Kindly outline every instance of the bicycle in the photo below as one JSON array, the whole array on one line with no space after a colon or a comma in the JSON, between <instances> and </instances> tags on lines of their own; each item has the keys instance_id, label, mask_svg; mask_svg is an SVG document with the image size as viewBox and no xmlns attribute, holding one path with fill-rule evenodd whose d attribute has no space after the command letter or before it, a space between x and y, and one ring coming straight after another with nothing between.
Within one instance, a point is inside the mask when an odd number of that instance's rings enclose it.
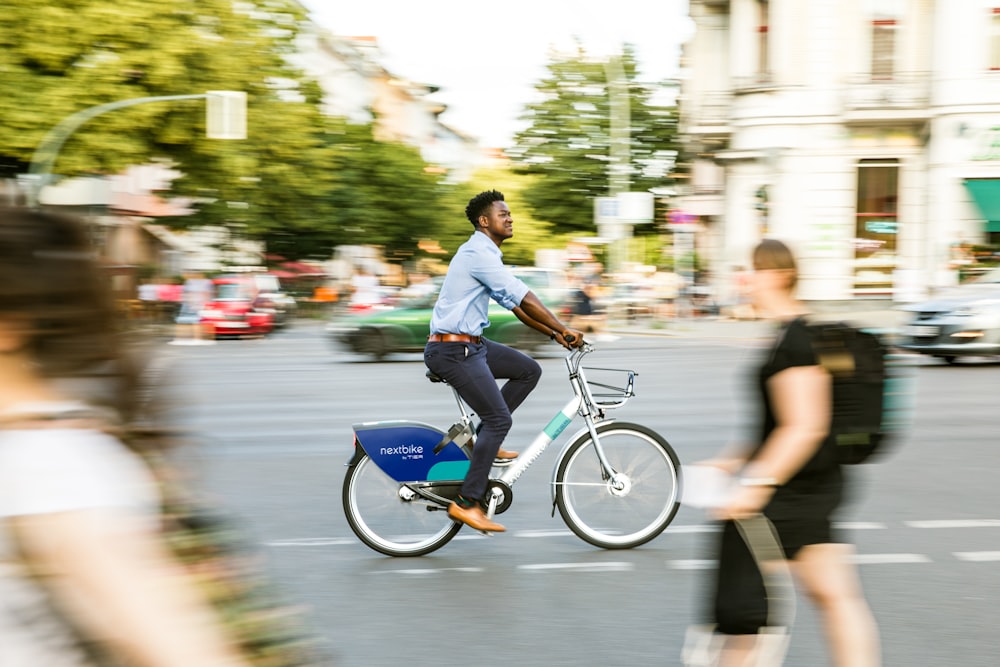
<instances>
[{"instance_id":1,"label":"bicycle","mask_svg":"<svg viewBox=\"0 0 1000 667\"><path fill-rule=\"evenodd\" d=\"M582 359L595 349L587 342L567 355L565 361L574 395L515 460L503 466L495 464L486 495L488 517L507 511L513 501L512 485L579 414L586 424L566 442L557 458L551 482L553 507L573 533L590 544L611 550L636 547L657 537L673 519L680 505L681 471L679 460L671 445L652 428L605 418L606 410L622 407L634 394L635 372L630 370L582 367ZM453 521L445 511L458 494L469 465L470 446L475 444L476 418L452 387L461 417L447 432L422 422L397 420L362 423L353 425L355 449L344 478L342 498L347 521L359 540L376 551L391 556L421 556L446 545L464 525ZM605 381L587 380L586 371L615 376ZM445 382L428 371L431 382Z\"/></svg>"}]
</instances>

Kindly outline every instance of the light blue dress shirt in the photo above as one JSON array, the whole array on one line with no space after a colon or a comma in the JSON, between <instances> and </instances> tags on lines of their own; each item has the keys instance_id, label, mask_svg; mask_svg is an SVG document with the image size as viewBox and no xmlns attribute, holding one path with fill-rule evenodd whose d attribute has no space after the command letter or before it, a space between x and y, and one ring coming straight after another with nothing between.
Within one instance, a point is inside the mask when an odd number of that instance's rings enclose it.
<instances>
[{"instance_id":1,"label":"light blue dress shirt","mask_svg":"<svg viewBox=\"0 0 1000 667\"><path fill-rule=\"evenodd\" d=\"M457 333L477 336L482 334L483 329L489 326L488 309L490 297L509 310L518 306L529 291L529 287L512 274L502 261L502 253L497 245L484 233L474 232L468 241L461 246L451 261L431 318L430 333Z\"/></svg>"}]
</instances>

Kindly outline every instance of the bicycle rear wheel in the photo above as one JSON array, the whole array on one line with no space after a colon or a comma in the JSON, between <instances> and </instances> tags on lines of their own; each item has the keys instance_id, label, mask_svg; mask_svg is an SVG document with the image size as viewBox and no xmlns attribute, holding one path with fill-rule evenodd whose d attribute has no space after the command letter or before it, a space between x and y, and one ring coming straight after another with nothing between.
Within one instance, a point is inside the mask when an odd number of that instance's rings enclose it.
<instances>
[{"instance_id":1,"label":"bicycle rear wheel","mask_svg":"<svg viewBox=\"0 0 1000 667\"><path fill-rule=\"evenodd\" d=\"M639 425L621 422L611 422L597 426L600 446L613 472L610 476L603 471L590 433L584 433L567 447L557 464L555 499L563 520L576 535L593 545L609 549L631 548L645 543L659 535L673 519L680 505L680 465L678 457L667 441L655 431Z\"/></svg>"},{"instance_id":2,"label":"bicycle rear wheel","mask_svg":"<svg viewBox=\"0 0 1000 667\"><path fill-rule=\"evenodd\" d=\"M417 495L384 473L363 451L350 464L344 480L342 498L346 518L352 530L363 543L378 552L392 556L420 556L436 550L452 539L462 526L449 518L445 508Z\"/></svg>"}]
</instances>

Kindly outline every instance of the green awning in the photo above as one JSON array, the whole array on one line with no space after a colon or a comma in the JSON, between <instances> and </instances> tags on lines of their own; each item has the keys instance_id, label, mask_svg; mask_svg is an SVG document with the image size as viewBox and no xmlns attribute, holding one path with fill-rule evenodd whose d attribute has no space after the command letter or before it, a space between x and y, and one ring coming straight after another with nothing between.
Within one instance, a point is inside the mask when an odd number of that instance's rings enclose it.
<instances>
[{"instance_id":1,"label":"green awning","mask_svg":"<svg viewBox=\"0 0 1000 667\"><path fill-rule=\"evenodd\" d=\"M1000 232L1000 179L966 179L965 184L971 194L983 217L986 221L986 232Z\"/></svg>"}]
</instances>

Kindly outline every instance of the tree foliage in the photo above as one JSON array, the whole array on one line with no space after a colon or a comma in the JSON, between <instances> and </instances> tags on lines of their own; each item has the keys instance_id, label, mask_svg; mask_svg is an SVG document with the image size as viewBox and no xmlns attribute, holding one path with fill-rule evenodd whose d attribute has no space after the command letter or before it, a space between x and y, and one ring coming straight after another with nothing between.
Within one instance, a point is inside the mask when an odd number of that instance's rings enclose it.
<instances>
[{"instance_id":1,"label":"tree foliage","mask_svg":"<svg viewBox=\"0 0 1000 667\"><path fill-rule=\"evenodd\" d=\"M116 100L202 93L212 90L244 90L248 97L248 138L239 142L206 139L204 100L157 102L117 110L92 119L73 134L62 149L52 171L60 176L111 175L131 165L161 160L182 172L171 193L194 199L196 214L164 221L176 227L222 224L245 236L266 240L270 252L292 258L329 256L333 246L342 243L383 244L389 252L403 252L416 246L416 229L431 229L437 220L438 177L429 173L417 150L402 145L374 142L370 126L355 126L320 114L320 88L286 63L305 13L295 0L170 0L64 0L60 3L7 0L0 15L0 178L25 171L37 146L53 126L77 111Z\"/></svg>"},{"instance_id":2,"label":"tree foliage","mask_svg":"<svg viewBox=\"0 0 1000 667\"><path fill-rule=\"evenodd\" d=\"M608 195L611 172L611 101L609 93L608 59L590 58L579 45L573 54L554 56L548 65L548 74L535 86L540 100L527 105L522 118L531 124L518 134L510 153L521 173L539 176L524 192L524 197L534 216L570 230L593 231L593 198ZM629 138L630 160L627 171L632 191L645 191L665 184L677 152L677 114L675 106L662 106L655 103L658 95L666 91L666 84L645 84L636 80L637 64L631 47L625 45L621 61L629 92L630 130Z\"/></svg>"},{"instance_id":3,"label":"tree foliage","mask_svg":"<svg viewBox=\"0 0 1000 667\"><path fill-rule=\"evenodd\" d=\"M178 0L171 2L150 2L143 0L67 0L57 3L8 0L0 17L0 88L0 118L0 153L26 164L45 134L62 119L79 110L118 100L142 97L197 94L212 90L238 90L247 92L251 110L280 100L273 80L296 77L282 57L291 47L301 16L301 6L289 0L261 0L239 3L228 0ZM54 170L63 175L108 174L155 157L171 158L186 169L217 173L216 165L204 164L204 156L220 143L205 138L204 100L144 104L99 116L73 135L63 149Z\"/></svg>"}]
</instances>

